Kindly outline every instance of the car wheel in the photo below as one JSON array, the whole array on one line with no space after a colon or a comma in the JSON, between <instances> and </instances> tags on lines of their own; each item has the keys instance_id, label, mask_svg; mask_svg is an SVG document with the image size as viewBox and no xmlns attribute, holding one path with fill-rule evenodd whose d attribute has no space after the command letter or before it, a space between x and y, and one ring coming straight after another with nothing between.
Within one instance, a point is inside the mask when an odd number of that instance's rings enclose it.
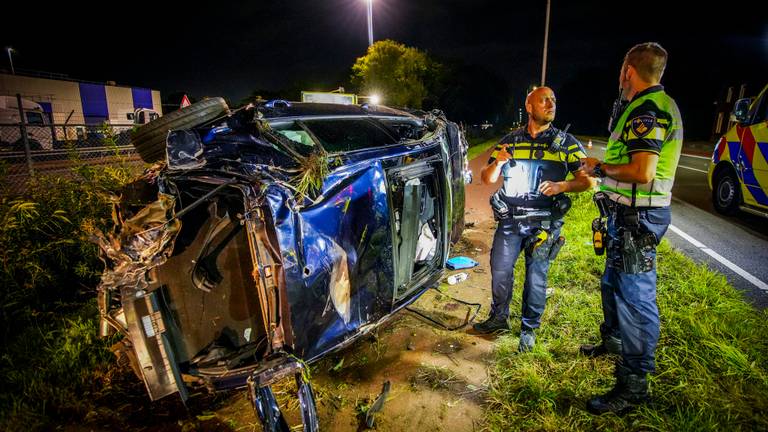
<instances>
[{"instance_id":1,"label":"car wheel","mask_svg":"<svg viewBox=\"0 0 768 432\"><path fill-rule=\"evenodd\" d=\"M228 107L223 98L211 98L191 105L163 116L140 127L132 135L132 142L143 161L148 162L153 162L163 159L165 155L167 134L171 130L184 130L198 126L215 119L228 111Z\"/></svg>"},{"instance_id":2,"label":"car wheel","mask_svg":"<svg viewBox=\"0 0 768 432\"><path fill-rule=\"evenodd\" d=\"M734 173L730 171L725 171L718 176L712 191L712 198L715 209L719 212L726 215L733 215L737 213L741 202L741 194L739 181Z\"/></svg>"}]
</instances>

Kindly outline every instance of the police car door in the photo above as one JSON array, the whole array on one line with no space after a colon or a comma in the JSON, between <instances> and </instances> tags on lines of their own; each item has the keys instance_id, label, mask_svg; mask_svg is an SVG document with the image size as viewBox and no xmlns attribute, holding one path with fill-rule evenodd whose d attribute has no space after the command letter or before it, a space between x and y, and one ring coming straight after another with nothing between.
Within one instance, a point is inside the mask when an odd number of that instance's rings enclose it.
<instances>
[{"instance_id":1,"label":"police car door","mask_svg":"<svg viewBox=\"0 0 768 432\"><path fill-rule=\"evenodd\" d=\"M745 190L743 194L744 202L751 205L768 206L768 147L768 91L768 86L766 86L754 103L751 110L749 123L737 128L738 138L740 142L738 161L739 176Z\"/></svg>"}]
</instances>

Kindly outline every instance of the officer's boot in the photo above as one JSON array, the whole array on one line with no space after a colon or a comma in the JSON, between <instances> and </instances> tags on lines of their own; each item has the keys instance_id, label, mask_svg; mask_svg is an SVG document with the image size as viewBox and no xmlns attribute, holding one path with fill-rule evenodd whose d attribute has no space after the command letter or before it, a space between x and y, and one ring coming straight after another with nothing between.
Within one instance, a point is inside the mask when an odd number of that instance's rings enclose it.
<instances>
[{"instance_id":1,"label":"officer's boot","mask_svg":"<svg viewBox=\"0 0 768 432\"><path fill-rule=\"evenodd\" d=\"M523 353L532 351L535 345L535 334L533 330L525 329L521 331L519 342L518 352Z\"/></svg>"},{"instance_id":2,"label":"officer's boot","mask_svg":"<svg viewBox=\"0 0 768 432\"><path fill-rule=\"evenodd\" d=\"M481 334L488 334L498 332L509 331L509 326L507 320L502 318L498 318L493 315L491 315L486 321L479 323L473 325L473 329L477 332Z\"/></svg>"},{"instance_id":3,"label":"officer's boot","mask_svg":"<svg viewBox=\"0 0 768 432\"><path fill-rule=\"evenodd\" d=\"M602 341L600 345L586 344L580 346L579 351L584 355L592 358L610 354L620 355L622 351L622 342L619 337L607 335L603 335Z\"/></svg>"},{"instance_id":4,"label":"officer's boot","mask_svg":"<svg viewBox=\"0 0 768 432\"><path fill-rule=\"evenodd\" d=\"M649 403L651 400L648 391L648 384L646 374L635 374L629 369L621 365L617 365L616 370L616 383L614 388L604 395L595 397L586 402L588 411L594 414L602 414L610 412L620 416L625 414L631 411L641 404Z\"/></svg>"}]
</instances>

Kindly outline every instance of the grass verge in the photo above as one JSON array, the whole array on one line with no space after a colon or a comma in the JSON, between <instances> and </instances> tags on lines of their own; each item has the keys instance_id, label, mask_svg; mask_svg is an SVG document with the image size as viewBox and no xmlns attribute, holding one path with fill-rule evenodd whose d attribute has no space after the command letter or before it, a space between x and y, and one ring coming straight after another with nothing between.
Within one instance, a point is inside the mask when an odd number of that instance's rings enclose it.
<instances>
[{"instance_id":1,"label":"grass verge","mask_svg":"<svg viewBox=\"0 0 768 432\"><path fill-rule=\"evenodd\" d=\"M499 141L499 137L489 139L475 142L474 140L470 141L470 145L468 149L468 160L471 160L483 153L493 146Z\"/></svg>"},{"instance_id":2,"label":"grass verge","mask_svg":"<svg viewBox=\"0 0 768 432\"><path fill-rule=\"evenodd\" d=\"M585 411L585 402L594 395L603 393L613 385L613 359L589 359L578 354L579 343L599 341L598 327L602 320L600 303L599 280L604 266L604 258L595 256L592 250L590 222L597 215L588 193L576 197L563 231L568 241L550 270L549 282L556 292L548 301L541 328L537 334L537 345L532 353L521 355L516 354L518 336L515 332L498 338L491 381L486 419L489 430L533 430L556 431L621 430L691 431L708 430L768 430L768 321L765 311L757 311L719 274L691 260L671 247L665 239L658 249L658 302L661 318L661 336L656 353L657 371L650 379L654 403L622 418L612 415L594 416ZM515 329L520 301L523 271L522 260L517 265L512 324Z\"/></svg>"}]
</instances>

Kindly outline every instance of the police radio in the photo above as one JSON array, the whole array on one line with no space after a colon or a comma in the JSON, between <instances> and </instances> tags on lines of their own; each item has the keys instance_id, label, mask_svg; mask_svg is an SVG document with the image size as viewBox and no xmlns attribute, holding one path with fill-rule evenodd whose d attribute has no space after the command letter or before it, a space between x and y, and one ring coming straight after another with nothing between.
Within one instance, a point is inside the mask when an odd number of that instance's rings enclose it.
<instances>
[{"instance_id":1,"label":"police radio","mask_svg":"<svg viewBox=\"0 0 768 432\"><path fill-rule=\"evenodd\" d=\"M608 128L609 133L612 133L615 126L619 118L623 113L629 102L624 97L623 89L619 88L619 96L614 102L612 107L612 111L611 115L609 119Z\"/></svg>"},{"instance_id":2,"label":"police radio","mask_svg":"<svg viewBox=\"0 0 768 432\"><path fill-rule=\"evenodd\" d=\"M557 153L565 150L565 144L567 136L567 132L571 125L567 124L565 128L557 133L555 137L552 141L549 147L549 151L553 153Z\"/></svg>"}]
</instances>

